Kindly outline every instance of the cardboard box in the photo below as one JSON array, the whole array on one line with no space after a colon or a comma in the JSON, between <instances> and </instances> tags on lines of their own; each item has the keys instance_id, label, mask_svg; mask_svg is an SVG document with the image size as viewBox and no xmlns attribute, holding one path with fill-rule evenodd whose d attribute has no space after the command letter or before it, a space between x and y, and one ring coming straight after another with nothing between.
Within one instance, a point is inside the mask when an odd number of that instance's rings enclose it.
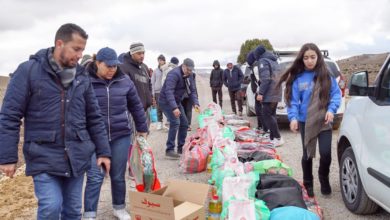
<instances>
[{"instance_id":1,"label":"cardboard box","mask_svg":"<svg viewBox=\"0 0 390 220\"><path fill-rule=\"evenodd\" d=\"M130 200L130 211L132 220L205 220L205 210L204 205L207 199L209 189L209 185L206 184L196 183L180 180L169 180L167 185L158 190L151 193L147 193L132 191L129 192Z\"/></svg>"}]
</instances>

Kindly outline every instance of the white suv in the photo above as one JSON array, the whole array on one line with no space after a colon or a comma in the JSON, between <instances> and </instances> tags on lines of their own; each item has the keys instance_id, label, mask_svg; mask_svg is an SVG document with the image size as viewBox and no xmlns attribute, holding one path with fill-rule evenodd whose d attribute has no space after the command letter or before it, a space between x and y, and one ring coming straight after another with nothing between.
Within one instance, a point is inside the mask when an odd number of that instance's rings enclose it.
<instances>
[{"instance_id":1,"label":"white suv","mask_svg":"<svg viewBox=\"0 0 390 220\"><path fill-rule=\"evenodd\" d=\"M346 86L344 78L340 72L339 65L338 67L337 63L329 58L327 49L322 51L325 62L328 68L331 73L336 79L342 92L342 102L335 116L334 121L333 128L336 129L340 126L345 108L345 102L344 91ZM286 71L292 64L296 57L298 53L297 51L275 51L275 53L278 57L278 61L281 67L282 72ZM287 108L286 104L284 101L284 87L283 85L282 101L278 103L276 114L278 123L288 123ZM249 85L246 92L247 99L246 100L246 110L247 116L255 116L255 95L252 91ZM253 63L253 72L258 79L258 72L257 63Z\"/></svg>"},{"instance_id":2,"label":"white suv","mask_svg":"<svg viewBox=\"0 0 390 220\"><path fill-rule=\"evenodd\" d=\"M347 105L343 120L340 128L337 149L340 171L340 184L342 196L346 207L352 212L358 214L369 214L378 211L378 205L390 213L390 63L390 55L386 60L375 80L373 86L369 86L367 71L357 73L353 74L349 82L349 95L352 96Z\"/></svg>"}]
</instances>

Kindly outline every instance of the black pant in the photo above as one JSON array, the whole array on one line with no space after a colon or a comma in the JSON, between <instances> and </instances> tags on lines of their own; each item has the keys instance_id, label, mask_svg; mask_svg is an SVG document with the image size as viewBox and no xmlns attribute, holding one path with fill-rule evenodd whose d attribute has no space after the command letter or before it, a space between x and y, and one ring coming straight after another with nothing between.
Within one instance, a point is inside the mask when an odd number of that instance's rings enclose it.
<instances>
[{"instance_id":1,"label":"black pant","mask_svg":"<svg viewBox=\"0 0 390 220\"><path fill-rule=\"evenodd\" d=\"M256 95L255 98L255 108L257 119L258 128L262 128L264 132L265 131L268 131L268 127L265 125L264 120L263 112L262 107L263 109L262 104L261 102L256 100Z\"/></svg>"},{"instance_id":2,"label":"black pant","mask_svg":"<svg viewBox=\"0 0 390 220\"><path fill-rule=\"evenodd\" d=\"M331 158L331 150L332 134L332 130L327 130L319 133L317 138L318 138L319 151L320 155L320 166L319 164L318 174L320 178L322 177L327 178L329 174L330 170ZM299 122L299 128L300 130L303 149L302 161L301 161L303 173L303 179L305 184L313 185L312 163L313 159L312 158L308 158L307 153L303 145L304 141L305 129L305 122Z\"/></svg>"},{"instance_id":3,"label":"black pant","mask_svg":"<svg viewBox=\"0 0 390 220\"><path fill-rule=\"evenodd\" d=\"M240 94L240 90L236 90L238 91L229 91L229 93L231 104L232 111L236 114L237 114L236 105L235 103L237 99L237 101L239 112L242 112L243 110L243 106L242 108L243 103L242 102L242 98Z\"/></svg>"},{"instance_id":4,"label":"black pant","mask_svg":"<svg viewBox=\"0 0 390 220\"><path fill-rule=\"evenodd\" d=\"M190 99L191 98L184 98L181 103L184 109L186 117L188 122L188 126L192 125L191 124L192 118L192 103Z\"/></svg>"},{"instance_id":5,"label":"black pant","mask_svg":"<svg viewBox=\"0 0 390 220\"><path fill-rule=\"evenodd\" d=\"M277 102L270 102L272 103L263 102L262 104L263 120L266 126L270 131L270 139L272 140L275 138L279 138L281 137L278 126L276 116L276 112Z\"/></svg>"},{"instance_id":6,"label":"black pant","mask_svg":"<svg viewBox=\"0 0 390 220\"><path fill-rule=\"evenodd\" d=\"M222 87L212 87L212 94L213 102L217 104L218 104L217 100L217 96L216 96L218 92L218 96L219 104L221 107L222 109Z\"/></svg>"},{"instance_id":7,"label":"black pant","mask_svg":"<svg viewBox=\"0 0 390 220\"><path fill-rule=\"evenodd\" d=\"M159 104L159 99L160 93L155 93L155 97L157 108L157 110L158 122L162 122L163 120L163 113L161 109L161 107L160 109L158 102Z\"/></svg>"}]
</instances>

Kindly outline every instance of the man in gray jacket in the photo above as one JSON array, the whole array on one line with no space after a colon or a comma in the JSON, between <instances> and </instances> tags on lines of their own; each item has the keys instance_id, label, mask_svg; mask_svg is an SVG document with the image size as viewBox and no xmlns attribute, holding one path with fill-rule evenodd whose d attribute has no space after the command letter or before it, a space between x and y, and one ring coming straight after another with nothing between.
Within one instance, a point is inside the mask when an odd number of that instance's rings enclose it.
<instances>
[{"instance_id":1,"label":"man in gray jacket","mask_svg":"<svg viewBox=\"0 0 390 220\"><path fill-rule=\"evenodd\" d=\"M153 99L153 103L157 108L157 113L158 119L157 126L157 130L161 130L163 126L163 115L162 111L159 106L159 99L160 93L163 83L162 78L163 80L163 76L162 67L166 62L164 55L160 54L157 59L158 61L158 67L155 69L153 74L151 78L152 88Z\"/></svg>"}]
</instances>

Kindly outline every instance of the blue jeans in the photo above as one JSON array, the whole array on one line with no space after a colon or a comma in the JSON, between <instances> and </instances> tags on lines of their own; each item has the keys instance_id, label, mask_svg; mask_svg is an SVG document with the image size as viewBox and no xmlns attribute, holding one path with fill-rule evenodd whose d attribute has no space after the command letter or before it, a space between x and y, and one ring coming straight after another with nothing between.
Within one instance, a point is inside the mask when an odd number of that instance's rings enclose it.
<instances>
[{"instance_id":1,"label":"blue jeans","mask_svg":"<svg viewBox=\"0 0 390 220\"><path fill-rule=\"evenodd\" d=\"M168 138L166 144L166 152L170 151L174 151L175 147L175 143L176 137L177 135L177 141L178 143L177 148L181 150L185 142L186 136L187 136L188 122L182 104L178 105L178 107L181 113L179 119L178 117L177 119L173 113L173 109L169 106L169 104L162 102L160 102L160 107L169 121L170 125L169 126Z\"/></svg>"},{"instance_id":2,"label":"blue jeans","mask_svg":"<svg viewBox=\"0 0 390 220\"><path fill-rule=\"evenodd\" d=\"M131 144L131 136L124 136L110 142L111 152L111 162L110 175L111 183L112 203L114 209L122 209L126 206L125 202L126 194L125 173L127 165L127 160L129 148ZM97 217L97 210L101 187L102 186L105 173L101 171L100 167L97 166L96 159L96 155L94 154L91 159L91 169L87 171L87 180L85 189L84 200L84 217Z\"/></svg>"},{"instance_id":3,"label":"blue jeans","mask_svg":"<svg viewBox=\"0 0 390 220\"><path fill-rule=\"evenodd\" d=\"M65 220L69 219L70 220L81 219L82 197L82 192L84 177L84 175L76 177L68 177L56 176L45 173L41 173L33 176L35 194L38 200L38 205L37 220L56 220L60 219Z\"/></svg>"}]
</instances>

